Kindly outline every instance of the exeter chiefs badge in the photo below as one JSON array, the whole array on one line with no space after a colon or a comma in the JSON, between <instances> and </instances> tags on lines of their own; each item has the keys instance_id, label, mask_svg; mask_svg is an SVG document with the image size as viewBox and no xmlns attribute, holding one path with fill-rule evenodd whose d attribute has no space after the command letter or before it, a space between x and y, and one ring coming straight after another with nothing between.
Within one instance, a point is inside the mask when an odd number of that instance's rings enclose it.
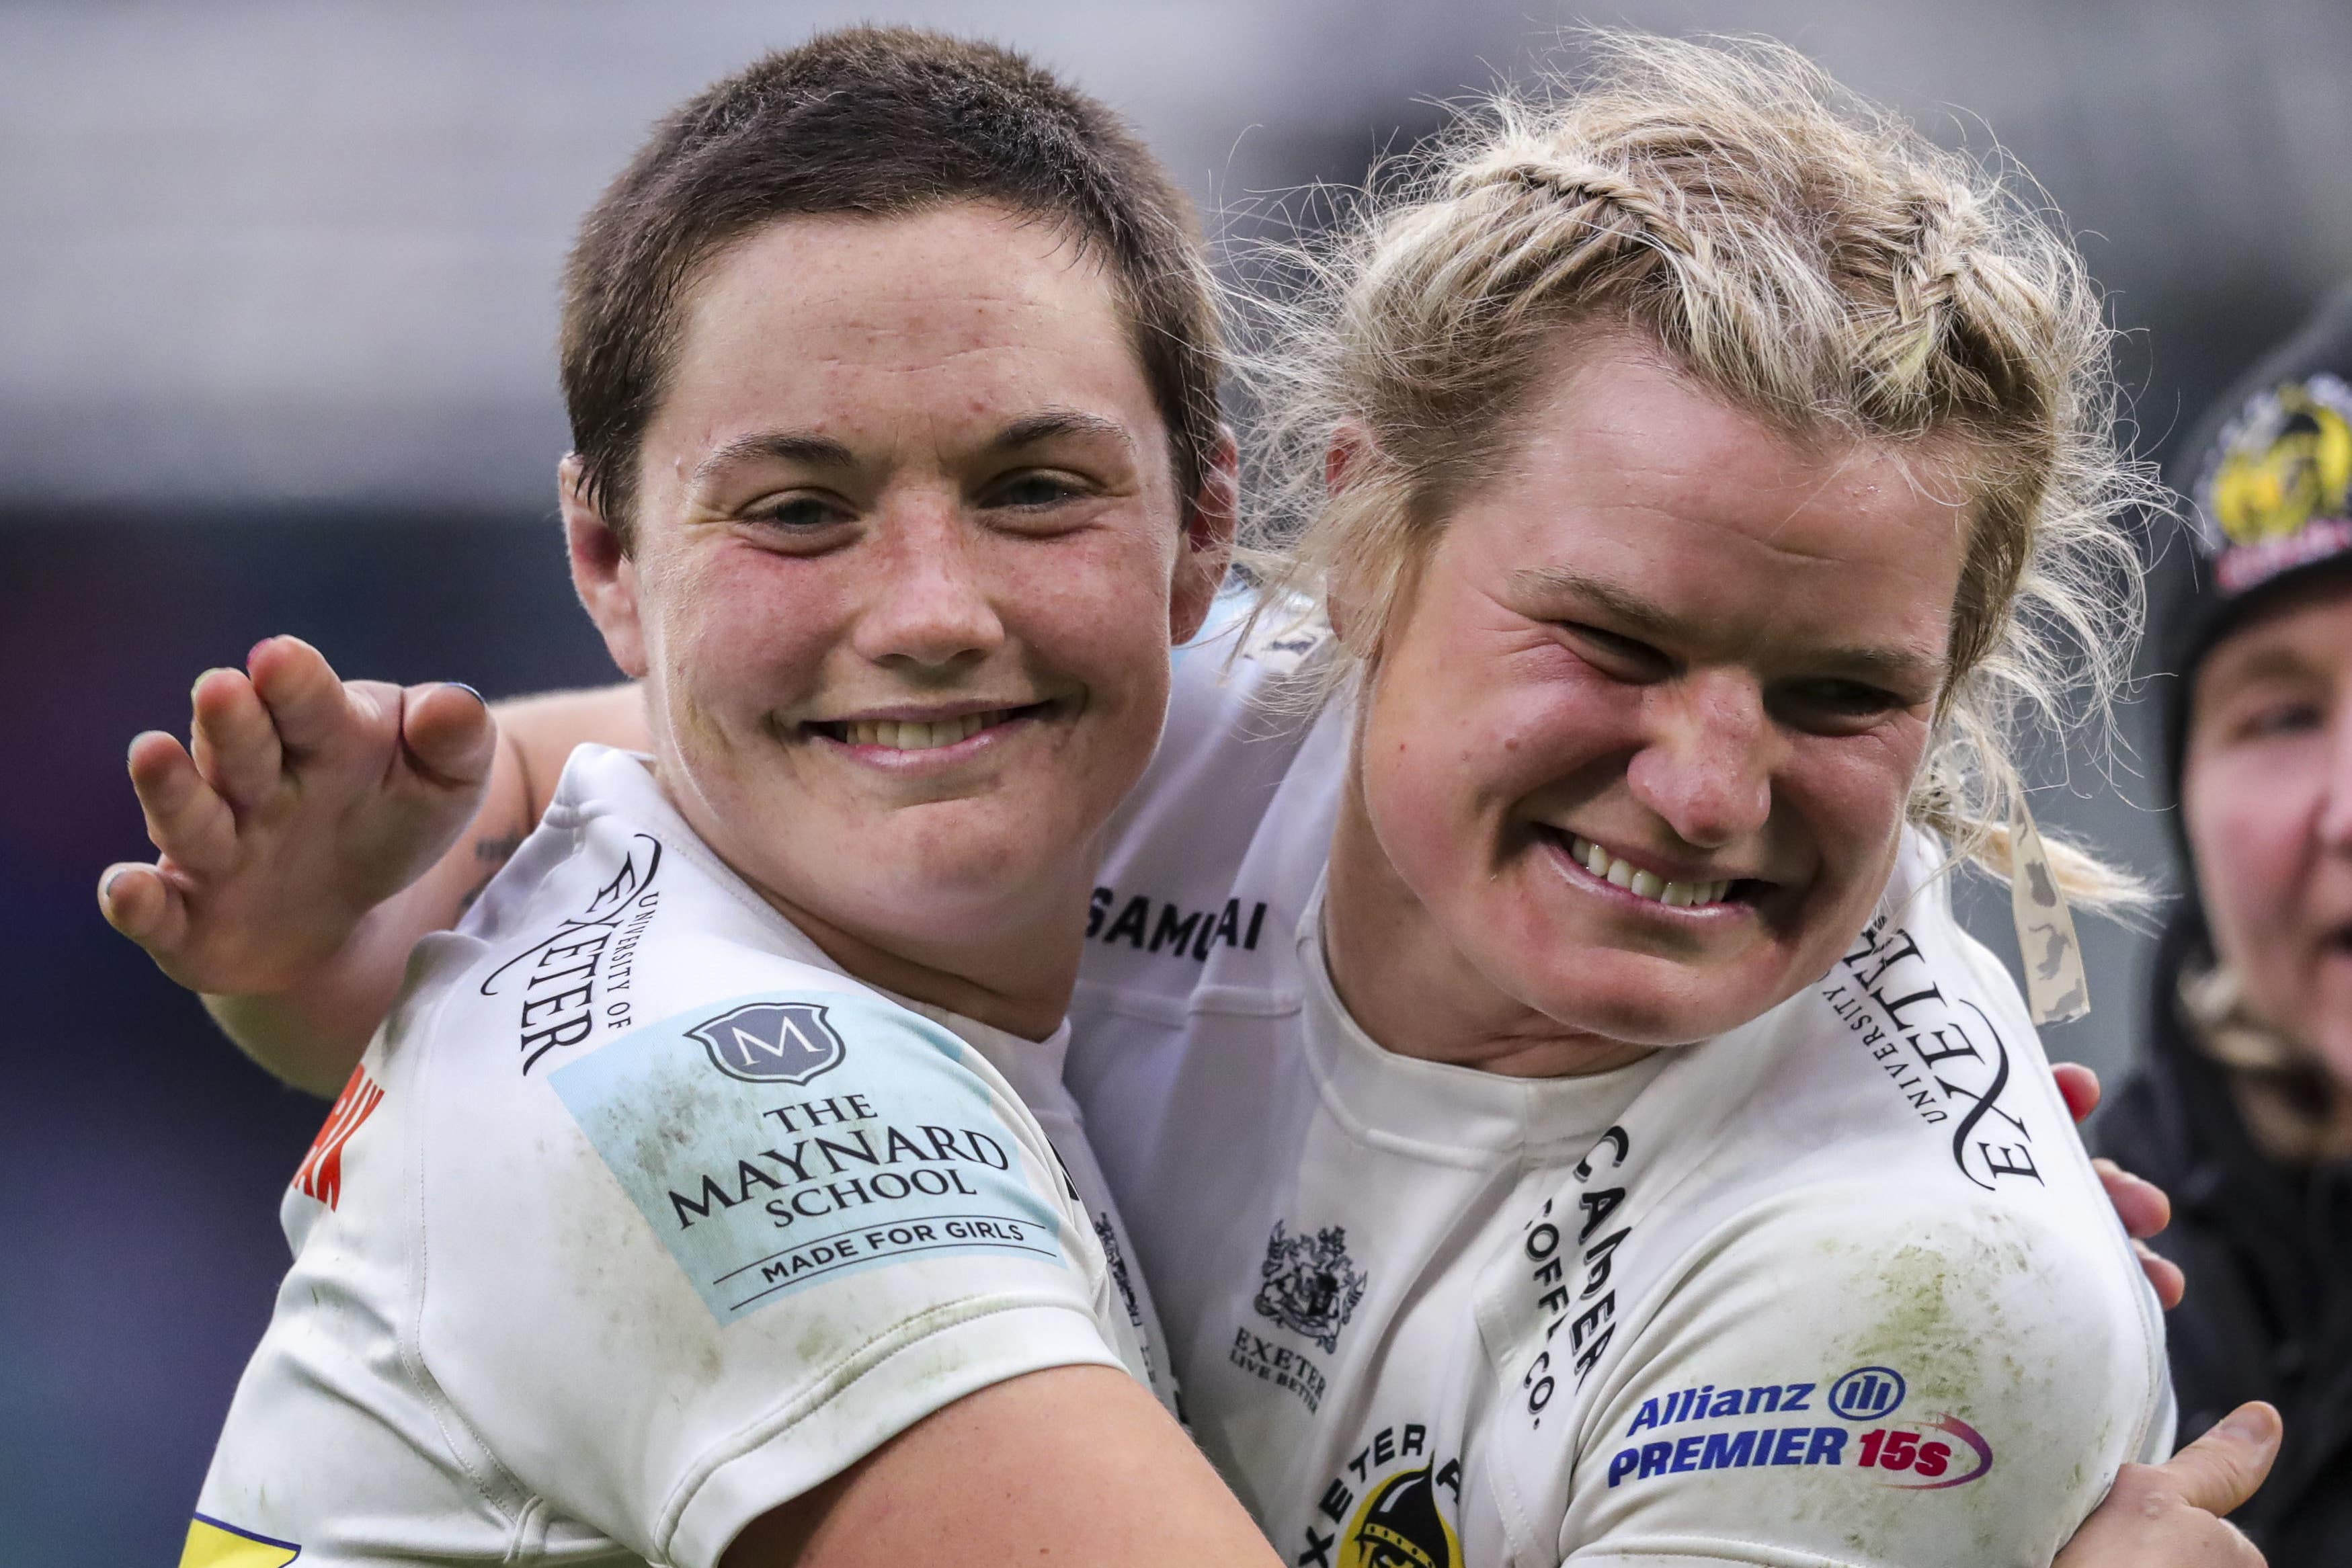
<instances>
[{"instance_id":1,"label":"exeter chiefs badge","mask_svg":"<svg viewBox=\"0 0 2352 1568\"><path fill-rule=\"evenodd\" d=\"M1271 1234L1261 1267L1262 1283L1253 1302L1257 1312L1317 1343L1327 1354L1336 1353L1338 1337L1365 1291L1367 1276L1354 1269L1346 1249L1344 1227L1324 1227L1312 1237L1287 1237L1284 1223L1278 1220Z\"/></svg>"},{"instance_id":2,"label":"exeter chiefs badge","mask_svg":"<svg viewBox=\"0 0 2352 1568\"><path fill-rule=\"evenodd\" d=\"M2216 556L2219 583L2226 592L2238 593L2289 568L2338 552L2352 539L2347 496L2352 496L2352 387L2332 374L2319 374L2253 396L2223 433L2216 457L2198 488L2205 547Z\"/></svg>"},{"instance_id":3,"label":"exeter chiefs badge","mask_svg":"<svg viewBox=\"0 0 2352 1568\"><path fill-rule=\"evenodd\" d=\"M1371 1492L1353 1520L1339 1561L1342 1568L1454 1568L1462 1561L1457 1538L1437 1506L1431 1469L1426 1467L1392 1476Z\"/></svg>"},{"instance_id":4,"label":"exeter chiefs badge","mask_svg":"<svg viewBox=\"0 0 2352 1568\"><path fill-rule=\"evenodd\" d=\"M826 1008L811 1003L761 1003L746 1004L691 1028L686 1033L703 1043L714 1065L729 1075L750 1082L779 1082L801 1086L839 1064L845 1053L845 1042L826 1019Z\"/></svg>"}]
</instances>

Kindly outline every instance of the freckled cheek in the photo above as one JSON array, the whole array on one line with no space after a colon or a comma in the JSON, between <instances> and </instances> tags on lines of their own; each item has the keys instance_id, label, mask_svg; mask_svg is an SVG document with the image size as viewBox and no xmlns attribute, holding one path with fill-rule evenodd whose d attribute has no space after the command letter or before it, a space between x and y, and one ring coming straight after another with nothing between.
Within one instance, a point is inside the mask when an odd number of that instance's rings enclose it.
<instances>
[{"instance_id":1,"label":"freckled cheek","mask_svg":"<svg viewBox=\"0 0 2352 1568\"><path fill-rule=\"evenodd\" d=\"M683 597L661 617L653 653L673 703L682 699L730 727L754 723L773 708L807 699L819 688L828 656L847 634L834 607L839 601L823 593L785 595L745 591L740 584L714 582Z\"/></svg>"},{"instance_id":2,"label":"freckled cheek","mask_svg":"<svg viewBox=\"0 0 2352 1568\"><path fill-rule=\"evenodd\" d=\"M1815 869L1818 894L1859 905L1876 900L1892 868L1905 810L1925 743L1924 732L1915 740L1906 737L1885 743L1867 737L1808 737L1798 741L1774 784L1775 832L1783 853L1794 847Z\"/></svg>"},{"instance_id":3,"label":"freckled cheek","mask_svg":"<svg viewBox=\"0 0 2352 1568\"><path fill-rule=\"evenodd\" d=\"M1170 656L1168 632L1170 580L1167 563L1173 545L1161 549L1123 529L1107 529L1043 544L1033 541L1007 541L1008 554L997 575L998 614L1024 645L1058 671L1097 685L1126 686L1139 674L1149 682L1163 683Z\"/></svg>"},{"instance_id":4,"label":"freckled cheek","mask_svg":"<svg viewBox=\"0 0 2352 1568\"><path fill-rule=\"evenodd\" d=\"M1426 894L1449 880L1485 876L1493 859L1493 830L1507 800L1496 794L1495 769L1510 753L1476 745L1479 717L1437 705L1399 700L1392 687L1384 691L1367 722L1361 754L1366 809L1384 848L1406 882Z\"/></svg>"}]
</instances>

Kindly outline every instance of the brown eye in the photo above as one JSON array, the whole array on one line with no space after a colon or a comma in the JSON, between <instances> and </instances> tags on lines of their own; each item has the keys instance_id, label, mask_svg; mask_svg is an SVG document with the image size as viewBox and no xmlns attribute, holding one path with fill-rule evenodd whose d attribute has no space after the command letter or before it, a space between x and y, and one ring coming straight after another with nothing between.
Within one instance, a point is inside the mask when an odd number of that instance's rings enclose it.
<instances>
[{"instance_id":1,"label":"brown eye","mask_svg":"<svg viewBox=\"0 0 2352 1568\"><path fill-rule=\"evenodd\" d=\"M1767 702L1777 720L1797 729L1834 732L1857 727L1912 706L1898 695L1864 683L1832 679L1790 684L1779 689Z\"/></svg>"},{"instance_id":2,"label":"brown eye","mask_svg":"<svg viewBox=\"0 0 2352 1568\"><path fill-rule=\"evenodd\" d=\"M990 490L984 504L991 507L1033 509L1050 507L1084 496L1085 490L1067 476L1055 473L1033 472L1012 476Z\"/></svg>"},{"instance_id":3,"label":"brown eye","mask_svg":"<svg viewBox=\"0 0 2352 1568\"><path fill-rule=\"evenodd\" d=\"M848 519L848 513L837 503L815 496L794 496L781 498L756 507L748 515L751 520L767 523L792 532L812 531Z\"/></svg>"}]
</instances>

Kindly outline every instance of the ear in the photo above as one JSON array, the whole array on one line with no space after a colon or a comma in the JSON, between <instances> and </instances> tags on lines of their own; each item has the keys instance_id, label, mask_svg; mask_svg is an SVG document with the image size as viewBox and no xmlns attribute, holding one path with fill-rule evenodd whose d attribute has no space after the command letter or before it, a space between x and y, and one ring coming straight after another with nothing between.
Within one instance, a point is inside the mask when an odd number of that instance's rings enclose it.
<instances>
[{"instance_id":1,"label":"ear","mask_svg":"<svg viewBox=\"0 0 2352 1568\"><path fill-rule=\"evenodd\" d=\"M1369 431L1353 418L1341 420L1334 428L1327 449L1325 467L1327 497L1337 497L1360 479L1378 451Z\"/></svg>"},{"instance_id":2,"label":"ear","mask_svg":"<svg viewBox=\"0 0 2352 1568\"><path fill-rule=\"evenodd\" d=\"M1171 645L1185 643L1200 631L1225 579L1233 553L1238 524L1239 491L1237 444L1232 429L1220 424L1217 443L1202 473L1198 490L1190 497L1172 580L1170 608Z\"/></svg>"},{"instance_id":3,"label":"ear","mask_svg":"<svg viewBox=\"0 0 2352 1568\"><path fill-rule=\"evenodd\" d=\"M644 679L649 668L639 604L637 568L619 536L585 493L583 466L577 454L568 454L559 465L559 492L572 579L580 601L604 637L608 652L623 674L633 679Z\"/></svg>"},{"instance_id":4,"label":"ear","mask_svg":"<svg viewBox=\"0 0 2352 1568\"><path fill-rule=\"evenodd\" d=\"M1371 481L1375 473L1382 470L1382 455L1367 428L1354 419L1344 419L1335 426L1327 447L1325 465L1327 500ZM1348 644L1349 630L1367 598L1369 585L1363 581L1360 563L1349 562L1326 583L1324 591L1326 617L1343 646ZM1377 650L1356 650L1367 662L1376 660Z\"/></svg>"}]
</instances>

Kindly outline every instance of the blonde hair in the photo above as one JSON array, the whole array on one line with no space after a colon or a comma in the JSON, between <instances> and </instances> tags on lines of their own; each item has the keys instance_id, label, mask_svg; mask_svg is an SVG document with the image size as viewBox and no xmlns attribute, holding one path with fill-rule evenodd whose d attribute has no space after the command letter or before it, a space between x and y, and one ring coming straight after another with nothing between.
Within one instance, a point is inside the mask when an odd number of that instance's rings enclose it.
<instances>
[{"instance_id":1,"label":"blonde hair","mask_svg":"<svg viewBox=\"0 0 2352 1568\"><path fill-rule=\"evenodd\" d=\"M1572 333L1622 333L1654 348L1696 383L1799 440L1850 439L1965 454L1970 528L1931 749L1908 806L1911 819L1945 832L1956 853L2007 873L2009 808L2021 790L2013 738L2026 715L2054 724L2075 707L2106 737L2143 611L2137 554L2116 514L2159 493L2115 442L2116 401L2103 306L2071 241L1973 160L1936 148L1899 118L1849 95L1795 50L1760 39L1696 42L1597 31L1580 77L1489 99L1349 201L1330 237L1279 248L1273 271L1283 302L1265 306L1252 390L1265 416L1252 563L1268 590L1260 615L1303 591L1317 600L1344 569L1351 591L1336 683L1375 650L1454 504L1507 454L1521 411ZM2079 851L2049 846L2067 892L2108 905L2138 902L2138 883ZM1361 431L1369 447L1344 491L1325 496L1325 453L1343 426Z\"/></svg>"}]
</instances>

